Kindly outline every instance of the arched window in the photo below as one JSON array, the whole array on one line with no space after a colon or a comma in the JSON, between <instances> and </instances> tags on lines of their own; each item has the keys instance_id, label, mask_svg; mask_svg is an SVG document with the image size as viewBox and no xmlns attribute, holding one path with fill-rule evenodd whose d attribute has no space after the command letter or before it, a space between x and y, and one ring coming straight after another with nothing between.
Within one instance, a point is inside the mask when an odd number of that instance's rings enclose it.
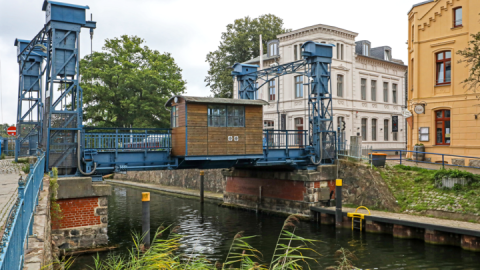
<instances>
[{"instance_id":1,"label":"arched window","mask_svg":"<svg viewBox=\"0 0 480 270\"><path fill-rule=\"evenodd\" d=\"M436 83L437 85L441 85L450 84L451 82L451 51L445 51L436 54L437 74L436 79Z\"/></svg>"},{"instance_id":2,"label":"arched window","mask_svg":"<svg viewBox=\"0 0 480 270\"><path fill-rule=\"evenodd\" d=\"M451 137L450 113L450 110L440 110L435 112L436 120L436 145L450 145Z\"/></svg>"}]
</instances>

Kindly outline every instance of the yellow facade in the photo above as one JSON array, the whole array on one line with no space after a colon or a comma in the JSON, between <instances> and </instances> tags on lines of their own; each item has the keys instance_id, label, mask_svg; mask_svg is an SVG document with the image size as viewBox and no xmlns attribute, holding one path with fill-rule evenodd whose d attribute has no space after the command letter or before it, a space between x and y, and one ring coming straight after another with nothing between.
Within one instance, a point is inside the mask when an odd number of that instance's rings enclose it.
<instances>
[{"instance_id":1,"label":"yellow facade","mask_svg":"<svg viewBox=\"0 0 480 270\"><path fill-rule=\"evenodd\" d=\"M469 46L468 42L472 39L471 35L480 32L480 0L435 0L413 7L409 14L409 38L408 42L409 58L409 77L408 90L409 102L408 106L413 115L413 124L408 127L408 150L413 150L413 146L418 143L424 144L426 152L440 153L445 154L480 157L480 114L477 120L475 115L480 113L480 101L472 91L468 91L461 82L468 77L469 69L464 63L458 63L462 56L457 55L458 50L463 50ZM451 51L451 70L450 83L441 84L437 82L447 81L446 77L448 72L436 72L443 66L440 62L437 67L437 56L440 60L444 55L437 53ZM437 121L436 114L437 110L450 110L450 129L445 129L446 124L442 127L442 121ZM419 141L419 129L423 127L429 127L428 141ZM414 106L424 104L425 114L418 114L414 112ZM458 7L462 8L462 18L460 21L455 14ZM427 155L433 162L442 160L441 156ZM439 145L439 141L445 144L449 138L450 145ZM451 164L452 157L444 157ZM470 159L465 159L465 165L469 165ZM445 138L438 138L440 132Z\"/></svg>"}]
</instances>

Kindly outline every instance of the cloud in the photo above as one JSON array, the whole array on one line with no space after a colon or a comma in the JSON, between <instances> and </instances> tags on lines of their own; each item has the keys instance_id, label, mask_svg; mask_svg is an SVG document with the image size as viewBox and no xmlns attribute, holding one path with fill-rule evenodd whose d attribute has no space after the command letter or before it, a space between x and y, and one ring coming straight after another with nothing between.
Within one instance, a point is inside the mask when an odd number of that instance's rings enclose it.
<instances>
[{"instance_id":1,"label":"cloud","mask_svg":"<svg viewBox=\"0 0 480 270\"><path fill-rule=\"evenodd\" d=\"M216 49L220 41L222 31L235 19L247 16L256 17L262 14L271 13L283 18L286 28L296 29L320 23L339 27L359 33L358 40L367 39L371 41L373 46L390 45L393 49L393 56L406 62L407 50L405 43L407 39L407 13L411 6L421 0L389 1L388 7L385 0L371 0L313 1L291 2L267 0L260 1L256 0L233 1L225 0L138 0L134 1L118 0L59 0L59 1L88 6L87 19L91 12L98 25L94 35L93 50L101 50L104 40L125 34L143 37L150 48L163 52L170 52L183 71L183 78L188 81L186 94L204 96L211 94L203 82L208 70L208 65L205 61L207 53ZM18 66L16 60L16 49L13 44L15 38L30 39L38 33L45 23L45 15L41 8L44 0L0 0L0 52L3 106L0 117L0 121L11 123L15 123L18 91ZM81 56L90 52L90 40L88 31L84 30L81 36Z\"/></svg>"}]
</instances>

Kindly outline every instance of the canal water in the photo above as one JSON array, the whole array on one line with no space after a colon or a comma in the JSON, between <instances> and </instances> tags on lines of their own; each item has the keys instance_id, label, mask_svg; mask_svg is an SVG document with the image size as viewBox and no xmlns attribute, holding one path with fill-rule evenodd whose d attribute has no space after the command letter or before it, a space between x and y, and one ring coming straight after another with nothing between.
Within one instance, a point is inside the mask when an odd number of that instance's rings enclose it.
<instances>
[{"instance_id":1,"label":"canal water","mask_svg":"<svg viewBox=\"0 0 480 270\"><path fill-rule=\"evenodd\" d=\"M237 209L223 208L214 203L206 202L202 210L197 199L182 198L163 194L151 193L151 224L152 230L160 226L173 224L180 227L179 232L183 237L181 251L186 254L203 254L212 261L224 261L233 238L239 231L244 231L244 235L258 235L248 243L262 252L265 261L269 263L285 218ZM359 268L368 269L480 269L480 254L462 250L458 247L429 245L420 240L407 240L394 238L390 235L370 234L355 232L347 229L335 230L334 226L323 225L307 222L302 222L297 226L296 234L305 238L322 241L315 244L314 249L322 256L316 255L317 263L310 263L311 269L324 269L335 264L334 252L342 247L354 252L358 259L354 264ZM141 194L142 190L114 185L112 194L109 198L109 220L108 231L110 244L117 244L121 247L115 252L127 255L127 249L132 247L132 231L141 232ZM86 269L93 265L92 255L77 258L74 265L71 269L75 270ZM105 253L100 256L106 257Z\"/></svg>"}]
</instances>

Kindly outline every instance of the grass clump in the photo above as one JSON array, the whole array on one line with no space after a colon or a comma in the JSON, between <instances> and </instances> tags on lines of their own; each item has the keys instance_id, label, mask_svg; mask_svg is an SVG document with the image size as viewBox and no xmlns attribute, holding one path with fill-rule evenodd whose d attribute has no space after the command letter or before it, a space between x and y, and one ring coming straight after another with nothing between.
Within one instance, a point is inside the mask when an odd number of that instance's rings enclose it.
<instances>
[{"instance_id":1,"label":"grass clump","mask_svg":"<svg viewBox=\"0 0 480 270\"><path fill-rule=\"evenodd\" d=\"M291 215L285 221L282 229L279 235L274 253L269 263L263 262L262 253L249 244L248 240L257 236L244 236L242 232L237 233L234 238L231 245L227 256L225 262L212 262L203 256L187 256L178 252L181 244L182 235L177 234L176 229L170 226L166 228L161 227L157 230L151 247L147 249L142 246L142 236L134 234L133 238L134 244L133 248L129 251L129 255L125 257L118 255L111 255L106 259L102 260L97 256L95 263L94 269L98 270L121 269L127 270L148 269L213 269L267 270L294 269L311 269L308 262L317 262L312 258L304 254L310 252L316 253L316 251L309 247L316 241L303 238L295 234L299 220L295 215Z\"/></svg>"}]
</instances>

